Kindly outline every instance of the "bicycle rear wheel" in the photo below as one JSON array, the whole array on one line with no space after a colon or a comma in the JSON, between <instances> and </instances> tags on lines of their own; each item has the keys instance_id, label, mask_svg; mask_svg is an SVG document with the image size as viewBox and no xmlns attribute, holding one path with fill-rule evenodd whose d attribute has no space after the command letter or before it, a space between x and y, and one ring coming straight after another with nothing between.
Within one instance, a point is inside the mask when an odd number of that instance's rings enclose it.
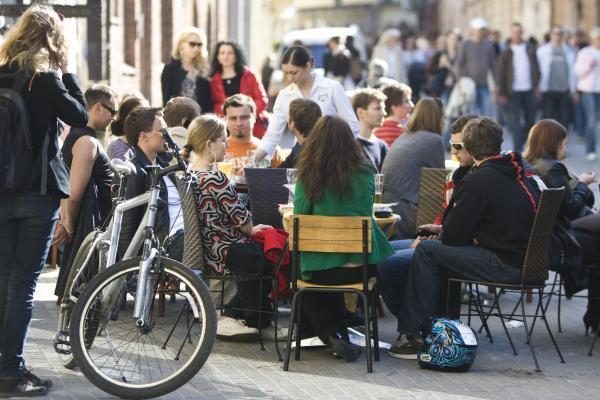
<instances>
[{"instance_id":1,"label":"bicycle rear wheel","mask_svg":"<svg viewBox=\"0 0 600 400\"><path fill-rule=\"evenodd\" d=\"M120 397L137 399L157 397L172 392L187 382L201 369L211 352L216 334L216 310L209 292L202 280L187 267L171 259L161 258L157 274L152 274L153 289L149 297L150 310L149 321L144 328L138 327L132 315L139 274L139 257L120 262L97 275L87 286L76 303L71 316L70 333L72 351L78 366L84 374L94 385L107 392ZM165 302L164 317L159 317L158 304L160 294L174 294L175 300ZM169 285L159 284L168 281Z\"/></svg>"},{"instance_id":2,"label":"bicycle rear wheel","mask_svg":"<svg viewBox=\"0 0 600 400\"><path fill-rule=\"evenodd\" d=\"M70 270L60 304L57 333L54 340L54 347L59 356L64 367L68 369L74 369L76 364L70 348L69 327L72 311L74 303L85 286L97 273L99 269L97 250L92 247L98 233L97 230L89 233L83 241L75 257Z\"/></svg>"}]
</instances>

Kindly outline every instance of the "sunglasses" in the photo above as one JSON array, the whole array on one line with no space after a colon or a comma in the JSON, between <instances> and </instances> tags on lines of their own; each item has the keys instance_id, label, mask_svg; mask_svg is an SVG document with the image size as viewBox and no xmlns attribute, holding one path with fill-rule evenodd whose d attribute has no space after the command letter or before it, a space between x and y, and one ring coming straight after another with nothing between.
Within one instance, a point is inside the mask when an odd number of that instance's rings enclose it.
<instances>
[{"instance_id":1,"label":"sunglasses","mask_svg":"<svg viewBox=\"0 0 600 400\"><path fill-rule=\"evenodd\" d=\"M199 48L203 46L203 43L201 42L197 42L189 41L187 42L190 47L197 47Z\"/></svg>"},{"instance_id":2,"label":"sunglasses","mask_svg":"<svg viewBox=\"0 0 600 400\"><path fill-rule=\"evenodd\" d=\"M457 151L460 151L464 148L464 144L459 142L454 142L450 141L449 143L452 148Z\"/></svg>"},{"instance_id":3,"label":"sunglasses","mask_svg":"<svg viewBox=\"0 0 600 400\"><path fill-rule=\"evenodd\" d=\"M99 104L109 112L113 117L116 116L117 112L117 110L113 109L110 107L100 102Z\"/></svg>"}]
</instances>

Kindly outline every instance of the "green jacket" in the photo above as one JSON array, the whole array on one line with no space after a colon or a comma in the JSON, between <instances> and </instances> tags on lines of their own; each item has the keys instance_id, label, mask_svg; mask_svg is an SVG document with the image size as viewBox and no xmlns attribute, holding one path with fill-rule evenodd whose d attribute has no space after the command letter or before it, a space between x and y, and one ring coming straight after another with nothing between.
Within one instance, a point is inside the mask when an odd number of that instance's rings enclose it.
<instances>
[{"instance_id":1,"label":"green jacket","mask_svg":"<svg viewBox=\"0 0 600 400\"><path fill-rule=\"evenodd\" d=\"M304 188L300 178L296 184L294 199L294 214L330 216L368 216L372 218L375 189L374 172L370 166L357 171L351 180L352 192L349 198L341 198L333 192L326 190L321 201L317 203L312 203L306 198ZM301 254L300 265L303 279L311 279L311 271L328 270L348 263L362 264L362 254L334 253L321 253L305 252ZM373 219L372 224L372 248L369 257L369 264L375 264L389 256L394 252L386 237Z\"/></svg>"}]
</instances>

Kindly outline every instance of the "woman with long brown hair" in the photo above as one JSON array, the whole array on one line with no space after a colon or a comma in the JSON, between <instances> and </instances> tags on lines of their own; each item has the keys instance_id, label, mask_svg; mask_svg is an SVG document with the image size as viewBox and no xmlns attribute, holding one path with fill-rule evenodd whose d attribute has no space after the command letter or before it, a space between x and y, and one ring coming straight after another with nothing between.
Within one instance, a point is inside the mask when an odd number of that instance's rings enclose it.
<instances>
[{"instance_id":1,"label":"woman with long brown hair","mask_svg":"<svg viewBox=\"0 0 600 400\"><path fill-rule=\"evenodd\" d=\"M364 157L353 135L349 125L341 118L334 116L324 116L318 121L303 145L297 165L298 173L294 202L294 214L333 216L371 216L375 192L374 169ZM360 354L360 348L352 345L345 339L347 336L343 325L344 307L343 295L327 293L307 293L303 298L303 309L314 332L324 343L329 344L335 353L348 361L354 361ZM361 268L354 268L362 264L362 256L358 254L336 253L317 253L303 252L301 258L300 268L303 279L319 284L340 284L362 282ZM368 263L372 266L394 252L377 224L372 222L372 247Z\"/></svg>"},{"instance_id":2,"label":"woman with long brown hair","mask_svg":"<svg viewBox=\"0 0 600 400\"><path fill-rule=\"evenodd\" d=\"M1 131L2 146L0 190L0 397L42 396L46 394L53 382L39 378L26 369L23 349L29 324L32 316L33 300L37 280L44 266L54 229L58 219L60 199L69 197L68 173L61 159L58 144L58 119L75 128L84 128L87 123L86 103L75 75L68 72L67 47L62 24L62 17L50 7L35 4L27 9L7 34L0 48L0 89L5 90L11 88L20 95L23 104L8 110L10 118L3 117ZM21 138L27 136L21 125L13 124L14 120L27 122L31 142L28 146L14 147L6 134L20 133ZM3 96L2 115L7 116L7 96ZM8 173L11 169L15 170L15 180L7 181Z\"/></svg>"},{"instance_id":3,"label":"woman with long brown hair","mask_svg":"<svg viewBox=\"0 0 600 400\"><path fill-rule=\"evenodd\" d=\"M438 98L424 97L417 103L411 114L406 127L407 132L403 134L394 142L386 156L382 168L384 176L384 184L383 199L384 203L398 203L393 209L395 213L399 214L402 218L398 224L397 234L400 239L414 238L416 227L416 216L421 169L425 167L430 168L444 168L444 152L441 134L443 130L444 118L443 107L441 102Z\"/></svg>"},{"instance_id":4,"label":"woman with long brown hair","mask_svg":"<svg viewBox=\"0 0 600 400\"><path fill-rule=\"evenodd\" d=\"M600 265L600 251L598 250L600 241L600 214L593 212L595 199L592 191L587 187L591 184L597 182L597 173L592 171L585 172L576 177L567 169L563 162L567 155L567 131L565 127L553 119L542 119L530 129L525 157L532 167L548 187L555 188L565 187L565 191L553 237L562 232L570 232L581 247L581 265L569 265L567 270L561 272L567 297L584 288L586 270L581 269L591 265ZM588 303L587 310L583 318L586 331L590 328L595 333L600 322L600 271L596 268L590 268L590 273L588 281ZM577 251L572 248L561 248L565 240L553 241L552 250L559 251ZM568 260L572 259L569 254L560 258ZM551 267L560 268L560 265L551 265ZM565 238L564 233L560 237Z\"/></svg>"}]
</instances>

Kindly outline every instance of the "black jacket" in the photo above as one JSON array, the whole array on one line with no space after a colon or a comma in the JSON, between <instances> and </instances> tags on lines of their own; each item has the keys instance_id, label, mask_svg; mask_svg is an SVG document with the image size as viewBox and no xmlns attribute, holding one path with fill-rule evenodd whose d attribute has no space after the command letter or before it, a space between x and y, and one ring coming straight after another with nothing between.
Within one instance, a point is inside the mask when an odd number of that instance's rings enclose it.
<instances>
[{"instance_id":1,"label":"black jacket","mask_svg":"<svg viewBox=\"0 0 600 400\"><path fill-rule=\"evenodd\" d=\"M521 269L539 198L539 190L533 181L525 176L520 154L511 152L485 161L462 179L460 184L453 193L453 203L444 220L442 239L443 244L456 246L473 245L475 239L478 244L496 253L504 263Z\"/></svg>"},{"instance_id":2,"label":"black jacket","mask_svg":"<svg viewBox=\"0 0 600 400\"><path fill-rule=\"evenodd\" d=\"M543 159L539 159L532 163L533 168L548 187L553 188L565 187L565 191L559 215L569 220L577 219L590 213L590 207L593 207L595 201L593 192L584 184L576 178L571 176L565 165L557 160Z\"/></svg>"},{"instance_id":3,"label":"black jacket","mask_svg":"<svg viewBox=\"0 0 600 400\"><path fill-rule=\"evenodd\" d=\"M188 72L182 68L182 64L180 60L172 59L169 63L165 65L161 75L161 83L163 98L163 105L165 105L170 99L181 95L181 86ZM198 74L196 81L196 88L195 92L197 101L201 108L202 113L213 113L213 103L211 95L210 82L208 79Z\"/></svg>"},{"instance_id":4,"label":"black jacket","mask_svg":"<svg viewBox=\"0 0 600 400\"><path fill-rule=\"evenodd\" d=\"M142 194L148 191L152 181L152 176L145 168L152 164L148 159L143 151L135 145L134 150L134 156L130 161L136 166L136 174L128 177L125 194L125 198L129 199ZM121 230L118 250L119 258L123 256L142 220L147 208L147 203L124 213ZM154 230L157 237L161 241L168 236L169 230L168 193L166 185L162 178L160 181L160 189L156 219ZM159 157L156 162L162 167L168 166Z\"/></svg>"},{"instance_id":5,"label":"black jacket","mask_svg":"<svg viewBox=\"0 0 600 400\"><path fill-rule=\"evenodd\" d=\"M42 158L41 151L45 137L49 134L48 159L49 163L47 189L49 193L55 192L65 199L69 194L69 175L61 157L58 141L58 118L71 127L81 128L87 126L87 106L77 78L74 74L63 74L61 79L56 71L40 72L30 79L21 93L28 110L31 124L30 128L34 147L35 171L40 171L40 175L33 176L31 189L39 192L41 180L41 168ZM0 79L0 87L12 87L12 81L7 79ZM6 73L15 72L4 66L0 68L0 73Z\"/></svg>"}]
</instances>

